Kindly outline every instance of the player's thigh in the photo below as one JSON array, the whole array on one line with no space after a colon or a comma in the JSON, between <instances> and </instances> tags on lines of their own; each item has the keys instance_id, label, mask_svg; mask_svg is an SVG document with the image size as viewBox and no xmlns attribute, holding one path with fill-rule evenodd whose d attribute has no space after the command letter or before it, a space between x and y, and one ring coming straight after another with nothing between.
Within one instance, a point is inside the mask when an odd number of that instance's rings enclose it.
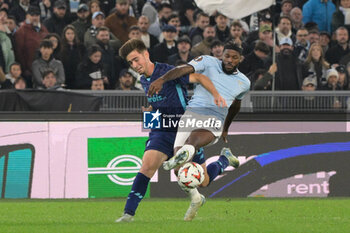
<instances>
[{"instance_id":1,"label":"player's thigh","mask_svg":"<svg viewBox=\"0 0 350 233\"><path fill-rule=\"evenodd\" d=\"M162 163L168 159L167 155L162 152L155 150L146 150L144 154L140 171L142 173L148 177L151 178L158 169L162 164Z\"/></svg>"},{"instance_id":2,"label":"player's thigh","mask_svg":"<svg viewBox=\"0 0 350 233\"><path fill-rule=\"evenodd\" d=\"M191 132L185 143L188 144L194 145L197 148L203 147L211 143L216 139L213 133L206 129L198 129Z\"/></svg>"},{"instance_id":3,"label":"player's thigh","mask_svg":"<svg viewBox=\"0 0 350 233\"><path fill-rule=\"evenodd\" d=\"M201 183L200 187L205 187L209 185L209 180L210 182L209 176L207 172L206 164L205 162L201 164L202 167L204 171L205 178L203 182Z\"/></svg>"}]
</instances>

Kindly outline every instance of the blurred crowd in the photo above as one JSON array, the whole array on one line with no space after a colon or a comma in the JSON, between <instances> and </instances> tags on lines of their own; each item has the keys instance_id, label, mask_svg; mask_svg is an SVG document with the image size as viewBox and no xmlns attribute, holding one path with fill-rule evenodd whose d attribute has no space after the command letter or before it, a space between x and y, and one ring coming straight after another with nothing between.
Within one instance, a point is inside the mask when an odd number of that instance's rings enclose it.
<instances>
[{"instance_id":1,"label":"blurred crowd","mask_svg":"<svg viewBox=\"0 0 350 233\"><path fill-rule=\"evenodd\" d=\"M209 15L199 9L192 0L81 0L0 0L0 89L23 89L27 88L46 89L140 90L139 77L118 54L119 48L129 39L136 38L142 40L148 49L152 61L178 65L183 64L200 55L211 55L221 59L225 42L233 41L243 48L243 59L238 69L252 81L252 90L349 90L350 58L349 38L350 20L350 0L277 0L276 5L241 19L231 19L219 12Z\"/></svg>"}]
</instances>

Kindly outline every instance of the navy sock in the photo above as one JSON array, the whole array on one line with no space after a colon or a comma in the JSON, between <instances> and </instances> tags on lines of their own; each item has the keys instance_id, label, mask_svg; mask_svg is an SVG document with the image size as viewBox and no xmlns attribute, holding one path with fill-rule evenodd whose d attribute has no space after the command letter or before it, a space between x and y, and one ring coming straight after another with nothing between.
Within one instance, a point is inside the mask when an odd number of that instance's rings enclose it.
<instances>
[{"instance_id":1,"label":"navy sock","mask_svg":"<svg viewBox=\"0 0 350 233\"><path fill-rule=\"evenodd\" d=\"M128 196L126 204L124 210L124 212L133 216L135 215L135 212L140 202L143 198L147 190L148 182L149 184L150 179L143 174L139 172L135 178L131 191Z\"/></svg>"},{"instance_id":2,"label":"navy sock","mask_svg":"<svg viewBox=\"0 0 350 233\"><path fill-rule=\"evenodd\" d=\"M218 160L217 161L212 163L207 166L207 172L209 176L209 183L213 181L218 175L222 174L222 173L224 170L229 164L229 163L228 159L224 156L220 156Z\"/></svg>"}]
</instances>

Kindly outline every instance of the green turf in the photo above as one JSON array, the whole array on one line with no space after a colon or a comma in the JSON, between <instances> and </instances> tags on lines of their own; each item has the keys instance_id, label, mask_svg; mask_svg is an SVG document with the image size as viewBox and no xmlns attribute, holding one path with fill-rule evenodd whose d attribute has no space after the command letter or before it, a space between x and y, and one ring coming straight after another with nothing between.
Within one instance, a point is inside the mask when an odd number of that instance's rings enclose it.
<instances>
[{"instance_id":1,"label":"green turf","mask_svg":"<svg viewBox=\"0 0 350 233\"><path fill-rule=\"evenodd\" d=\"M350 231L350 199L264 199L251 198L247 199L208 199L205 205L200 210L197 217L191 222L184 222L182 219L189 203L187 199L147 199L142 202L133 223L114 223L115 219L120 216L124 206L125 199L89 200L0 200L0 233L11 232L31 232L35 233L44 232L72 232L77 233L94 232L98 233L117 232L137 233L150 232L160 232L164 233L171 232L208 232L212 233L233 232L276 232L281 233L294 232L337 232L344 233Z\"/></svg>"}]
</instances>

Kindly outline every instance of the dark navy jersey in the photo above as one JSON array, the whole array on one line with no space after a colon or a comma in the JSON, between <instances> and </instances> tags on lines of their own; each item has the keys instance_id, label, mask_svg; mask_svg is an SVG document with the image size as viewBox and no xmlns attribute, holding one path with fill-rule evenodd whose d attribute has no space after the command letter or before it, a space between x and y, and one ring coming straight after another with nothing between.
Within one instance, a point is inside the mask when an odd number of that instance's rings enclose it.
<instances>
[{"instance_id":1,"label":"dark navy jersey","mask_svg":"<svg viewBox=\"0 0 350 233\"><path fill-rule=\"evenodd\" d=\"M186 88L189 83L189 75L186 75L177 79L169 81L163 84L163 88L159 93L152 96L147 96L148 100L148 103L153 107L153 111L159 110L160 113L162 113L162 116L167 116L172 115L176 117L183 114L185 110L188 101L187 92ZM154 70L151 76L146 78L143 74L140 80L143 88L146 94L147 95L148 90L151 83L159 78L173 68L174 66L162 63L156 63Z\"/></svg>"}]
</instances>

